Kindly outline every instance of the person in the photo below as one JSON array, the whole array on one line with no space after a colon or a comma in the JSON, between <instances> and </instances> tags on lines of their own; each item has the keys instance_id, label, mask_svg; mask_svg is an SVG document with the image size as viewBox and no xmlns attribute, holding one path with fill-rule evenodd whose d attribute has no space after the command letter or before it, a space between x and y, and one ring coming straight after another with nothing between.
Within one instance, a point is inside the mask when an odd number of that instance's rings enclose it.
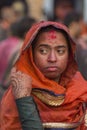
<instances>
[{"instance_id":1,"label":"person","mask_svg":"<svg viewBox=\"0 0 87 130\"><path fill-rule=\"evenodd\" d=\"M70 12L74 10L75 10L74 0L53 0L53 6L54 4L53 11L53 16L48 15L48 20L50 20L63 23L65 16Z\"/></svg>"},{"instance_id":2,"label":"person","mask_svg":"<svg viewBox=\"0 0 87 130\"><path fill-rule=\"evenodd\" d=\"M68 13L65 18L63 24L64 24L69 28L71 36L73 37L77 44L76 47L76 54L75 52L76 59L78 66L79 70L86 81L87 79L87 25L84 21L81 14L75 11L71 11L73 12Z\"/></svg>"},{"instance_id":3,"label":"person","mask_svg":"<svg viewBox=\"0 0 87 130\"><path fill-rule=\"evenodd\" d=\"M65 16L64 21L63 23L69 28L70 32L70 33L72 37L73 39L74 37L75 41L79 38L83 30L83 19L81 14L76 11L71 11L73 12L70 12Z\"/></svg>"},{"instance_id":4,"label":"person","mask_svg":"<svg viewBox=\"0 0 87 130\"><path fill-rule=\"evenodd\" d=\"M29 31L26 36L25 41L19 56L18 60L17 60L11 73L11 85L7 91L4 95L1 102L0 117L0 126L2 130L9 130L13 129L20 130L23 128L30 130L38 129L39 130L45 129L44 130L86 130L85 122L84 118L86 113L87 91L87 83L82 76L78 70L77 64L74 58L75 52L75 43L70 36L67 27L59 23L48 21L43 21L32 26L32 27ZM26 100L28 105L24 107ZM26 109L28 110L26 115ZM22 113L21 111L22 108ZM19 117L20 114L20 119Z\"/></svg>"},{"instance_id":5,"label":"person","mask_svg":"<svg viewBox=\"0 0 87 130\"><path fill-rule=\"evenodd\" d=\"M16 58L19 54L19 50L21 49L25 36L27 32L36 21L34 18L30 17L25 17L21 19L22 20L17 21L10 25L9 33L8 38L0 42L0 62L1 60L0 65L0 101L1 99L1 98L3 94L3 93L8 87L10 82L9 79L10 72L14 62L15 62ZM4 91L1 90L5 89L4 90Z\"/></svg>"},{"instance_id":6,"label":"person","mask_svg":"<svg viewBox=\"0 0 87 130\"><path fill-rule=\"evenodd\" d=\"M29 16L30 18L30 8L26 0L14 0L11 5L12 8L16 18L16 21L18 21L24 17L28 17Z\"/></svg>"},{"instance_id":7,"label":"person","mask_svg":"<svg viewBox=\"0 0 87 130\"><path fill-rule=\"evenodd\" d=\"M16 20L15 15L12 8L10 7L12 6L5 6L2 8L0 8L0 42L8 38L9 30L10 27L12 23Z\"/></svg>"},{"instance_id":8,"label":"person","mask_svg":"<svg viewBox=\"0 0 87 130\"><path fill-rule=\"evenodd\" d=\"M76 47L76 54L75 52L76 59L78 66L79 70L86 81L87 79L87 33L83 34L79 37L77 46Z\"/></svg>"}]
</instances>

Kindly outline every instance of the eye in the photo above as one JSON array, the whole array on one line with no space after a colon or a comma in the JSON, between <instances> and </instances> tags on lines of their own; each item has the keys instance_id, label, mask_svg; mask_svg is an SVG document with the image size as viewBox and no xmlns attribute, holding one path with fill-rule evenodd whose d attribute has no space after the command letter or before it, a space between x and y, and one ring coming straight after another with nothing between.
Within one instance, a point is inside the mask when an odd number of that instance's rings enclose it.
<instances>
[{"instance_id":1,"label":"eye","mask_svg":"<svg viewBox=\"0 0 87 130\"><path fill-rule=\"evenodd\" d=\"M65 50L63 49L61 50L57 50L58 54L64 54L65 52Z\"/></svg>"},{"instance_id":2,"label":"eye","mask_svg":"<svg viewBox=\"0 0 87 130\"><path fill-rule=\"evenodd\" d=\"M47 54L48 53L48 49L46 48L40 48L39 50L41 54Z\"/></svg>"}]
</instances>

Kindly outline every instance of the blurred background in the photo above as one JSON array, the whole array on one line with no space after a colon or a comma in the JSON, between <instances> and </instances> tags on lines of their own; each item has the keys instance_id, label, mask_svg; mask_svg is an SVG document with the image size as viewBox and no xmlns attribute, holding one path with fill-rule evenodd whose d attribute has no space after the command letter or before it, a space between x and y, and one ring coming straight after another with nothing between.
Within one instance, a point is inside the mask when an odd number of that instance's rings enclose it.
<instances>
[{"instance_id":1,"label":"blurred background","mask_svg":"<svg viewBox=\"0 0 87 130\"><path fill-rule=\"evenodd\" d=\"M53 17L55 5L54 2L55 4L55 0L20 0L26 7L26 11L29 11L30 15L37 19L38 20L42 20L48 16L52 17ZM78 11L83 14L84 20L87 21L87 15L86 11L87 13L87 7L86 9L87 5L87 0L69 0L74 4L74 8L77 12ZM5 0L0 0L0 12L2 8L6 6L10 6L16 1L18 0L7 0L9 1ZM16 7L17 8L18 8L17 4ZM24 8L22 7L21 7L22 9ZM47 16L43 16L46 15L47 15ZM58 1L60 0L56 0Z\"/></svg>"},{"instance_id":2,"label":"blurred background","mask_svg":"<svg viewBox=\"0 0 87 130\"><path fill-rule=\"evenodd\" d=\"M5 91L8 87L10 83L9 77L10 71L14 63L18 56L24 40L25 36L27 32L31 27L34 24L40 21L47 20L45 21L49 20L63 23L69 28L71 35L74 40L76 40L76 43L80 42L87 43L87 0L0 0L0 100Z\"/></svg>"}]
</instances>

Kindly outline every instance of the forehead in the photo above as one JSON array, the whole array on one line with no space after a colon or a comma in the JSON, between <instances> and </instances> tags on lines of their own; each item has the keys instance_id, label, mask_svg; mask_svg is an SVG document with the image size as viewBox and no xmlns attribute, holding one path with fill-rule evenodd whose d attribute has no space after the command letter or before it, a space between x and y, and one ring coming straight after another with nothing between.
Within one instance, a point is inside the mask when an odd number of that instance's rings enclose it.
<instances>
[{"instance_id":1,"label":"forehead","mask_svg":"<svg viewBox=\"0 0 87 130\"><path fill-rule=\"evenodd\" d=\"M65 40L63 41L68 41L67 37L66 36L63 32L59 31L57 31L52 29L50 30L46 32L47 31L43 32L42 32L38 35L37 40L38 41L45 41L43 40L52 41L61 40L61 41Z\"/></svg>"}]
</instances>

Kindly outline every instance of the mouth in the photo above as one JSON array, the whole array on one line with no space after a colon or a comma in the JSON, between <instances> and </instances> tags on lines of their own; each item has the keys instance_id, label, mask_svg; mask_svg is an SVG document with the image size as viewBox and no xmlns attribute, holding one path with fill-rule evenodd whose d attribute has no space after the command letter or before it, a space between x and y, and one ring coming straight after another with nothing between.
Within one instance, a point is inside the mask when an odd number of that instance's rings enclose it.
<instances>
[{"instance_id":1,"label":"mouth","mask_svg":"<svg viewBox=\"0 0 87 130\"><path fill-rule=\"evenodd\" d=\"M58 69L58 67L54 66L49 66L51 67L47 67L46 70L52 72L59 70Z\"/></svg>"}]
</instances>

